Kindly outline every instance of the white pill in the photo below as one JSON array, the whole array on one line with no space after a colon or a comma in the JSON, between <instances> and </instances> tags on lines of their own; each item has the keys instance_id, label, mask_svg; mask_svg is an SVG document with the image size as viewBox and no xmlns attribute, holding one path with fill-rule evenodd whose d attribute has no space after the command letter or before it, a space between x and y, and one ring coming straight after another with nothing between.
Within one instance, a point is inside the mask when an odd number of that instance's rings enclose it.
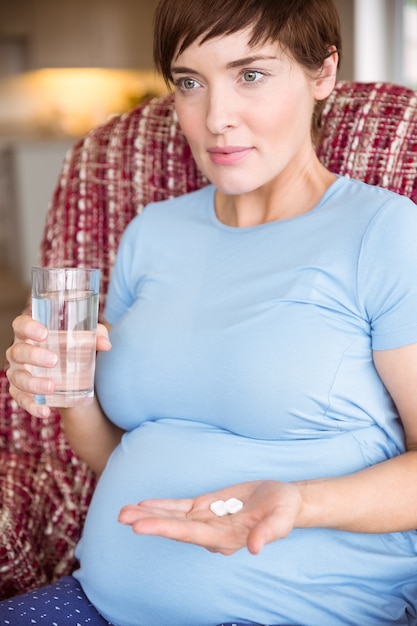
<instances>
[{"instance_id":1,"label":"white pill","mask_svg":"<svg viewBox=\"0 0 417 626\"><path fill-rule=\"evenodd\" d=\"M232 514L234 514L242 510L243 506L243 502L236 498L230 498L224 503L227 513Z\"/></svg>"},{"instance_id":2,"label":"white pill","mask_svg":"<svg viewBox=\"0 0 417 626\"><path fill-rule=\"evenodd\" d=\"M218 516L222 516L227 515L229 511L227 510L225 506L225 502L223 500L219 500L210 504L210 509L214 514Z\"/></svg>"}]
</instances>

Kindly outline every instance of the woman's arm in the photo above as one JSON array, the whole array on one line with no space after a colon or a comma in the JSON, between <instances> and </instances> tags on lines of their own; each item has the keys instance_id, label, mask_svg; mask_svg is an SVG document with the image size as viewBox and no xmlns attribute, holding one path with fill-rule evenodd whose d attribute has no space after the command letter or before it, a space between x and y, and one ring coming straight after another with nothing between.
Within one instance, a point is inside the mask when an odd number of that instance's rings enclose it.
<instances>
[{"instance_id":1,"label":"woman's arm","mask_svg":"<svg viewBox=\"0 0 417 626\"><path fill-rule=\"evenodd\" d=\"M258 553L265 544L286 536L295 528L308 528L319 527L367 533L384 533L417 529L417 343L401 348L374 353L375 367L397 406L404 427L407 451L401 455L350 475L340 477L285 483L274 481L261 481L236 485L192 499L176 500L150 500L123 508L119 517L120 522L131 526L138 534L154 534L203 546L212 551L230 554L245 546L253 553ZM245 506L239 513L218 518L209 510L210 503L219 499L225 500L231 497L241 499Z\"/></svg>"},{"instance_id":2,"label":"woman's arm","mask_svg":"<svg viewBox=\"0 0 417 626\"><path fill-rule=\"evenodd\" d=\"M98 477L103 470L111 453L120 441L124 431L119 428L107 419L100 407L96 397L92 404L84 407L59 409L67 438L73 451L83 460L87 463Z\"/></svg>"},{"instance_id":3,"label":"woman's arm","mask_svg":"<svg viewBox=\"0 0 417 626\"><path fill-rule=\"evenodd\" d=\"M302 525L313 526L317 525L361 532L385 532L417 529L417 343L401 348L374 352L374 362L380 376L398 409L404 429L407 452L400 456L367 469L350 476L334 479L311 481L300 484L304 503Z\"/></svg>"},{"instance_id":4,"label":"woman's arm","mask_svg":"<svg viewBox=\"0 0 417 626\"><path fill-rule=\"evenodd\" d=\"M48 329L28 316L18 316L13 323L15 341L6 353L9 364L7 374L10 385L10 393L19 405L35 417L44 418L50 415L50 407L35 403L34 395L52 393L54 384L51 379L32 376L32 366L55 367L58 358L54 353L39 346L46 338ZM75 453L86 462L96 474L100 474L104 468L110 454L120 441L123 431L106 418L96 398L91 405L60 410L64 428L70 444ZM108 326L99 324L97 334L97 350L108 351L111 347L108 337Z\"/></svg>"}]
</instances>

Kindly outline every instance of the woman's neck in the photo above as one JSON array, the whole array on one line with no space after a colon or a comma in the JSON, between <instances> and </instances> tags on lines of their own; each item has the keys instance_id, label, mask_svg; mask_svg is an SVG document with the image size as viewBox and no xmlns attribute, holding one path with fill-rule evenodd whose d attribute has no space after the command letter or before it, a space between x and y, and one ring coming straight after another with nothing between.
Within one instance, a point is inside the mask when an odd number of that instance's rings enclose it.
<instances>
[{"instance_id":1,"label":"woman's neck","mask_svg":"<svg viewBox=\"0 0 417 626\"><path fill-rule=\"evenodd\" d=\"M235 227L248 227L279 220L288 219L307 212L316 206L326 191L336 179L335 175L328 171L318 160L316 166L308 171L298 172L297 176L287 176L283 173L276 179L256 190L240 195L227 195L217 189L215 199L215 208L218 219L224 224Z\"/></svg>"}]
</instances>

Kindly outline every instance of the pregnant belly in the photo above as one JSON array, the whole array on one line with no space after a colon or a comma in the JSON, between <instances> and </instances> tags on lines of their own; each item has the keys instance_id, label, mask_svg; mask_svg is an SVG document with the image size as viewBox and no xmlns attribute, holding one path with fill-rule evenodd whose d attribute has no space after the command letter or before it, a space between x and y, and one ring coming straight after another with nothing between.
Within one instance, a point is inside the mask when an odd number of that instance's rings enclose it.
<instances>
[{"instance_id":1,"label":"pregnant belly","mask_svg":"<svg viewBox=\"0 0 417 626\"><path fill-rule=\"evenodd\" d=\"M95 492L77 554L81 565L77 575L90 599L106 618L118 626L205 625L235 620L256 588L260 596L250 602L254 615L264 614L264 623L276 623L283 617L276 613L277 582L282 575L281 564L285 563L285 585L293 578L299 585L300 575L297 553L304 563L307 546L300 539L305 531L297 531L284 541L275 543L255 558L244 549L231 557L212 554L201 548L156 537L139 536L117 522L118 512L123 505L154 497L190 497L243 481L264 478L287 480L346 472L359 467L363 460L360 450L349 435L342 436L343 456L336 442L328 442L326 455L318 442L277 442L247 439L198 423L163 420L147 423L126 435L110 459ZM318 531L308 531L309 545L315 551ZM266 597L275 598L269 608ZM247 611L241 620L249 619ZM350 466L343 465L347 457ZM281 587L285 599L285 586Z\"/></svg>"}]
</instances>

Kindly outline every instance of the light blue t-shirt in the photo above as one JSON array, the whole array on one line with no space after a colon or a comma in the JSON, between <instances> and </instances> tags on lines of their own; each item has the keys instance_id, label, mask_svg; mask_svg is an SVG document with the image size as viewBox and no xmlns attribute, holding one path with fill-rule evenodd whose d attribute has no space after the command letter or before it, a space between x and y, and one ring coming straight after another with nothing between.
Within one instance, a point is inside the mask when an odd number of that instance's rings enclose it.
<instances>
[{"instance_id":1,"label":"light blue t-shirt","mask_svg":"<svg viewBox=\"0 0 417 626\"><path fill-rule=\"evenodd\" d=\"M229 227L216 219L213 186L176 199L151 205L127 227L120 247L108 295L106 317L112 325L112 351L98 356L96 390L105 414L127 432L109 460L95 492L77 554L81 562L77 576L95 606L116 626L213 626L224 621L312 626L374 626L415 623L417 596L417 533L360 534L324 529L295 530L286 538L269 545L256 557L244 549L227 557L190 545L156 537L139 536L116 521L121 506L148 498L193 496L244 481L270 479L287 481L348 474L397 455L404 450L403 434L396 410L373 365L372 350L385 350L417 342L417 207L408 199L356 181L339 177L313 210L294 218L246 228Z\"/></svg>"}]
</instances>

